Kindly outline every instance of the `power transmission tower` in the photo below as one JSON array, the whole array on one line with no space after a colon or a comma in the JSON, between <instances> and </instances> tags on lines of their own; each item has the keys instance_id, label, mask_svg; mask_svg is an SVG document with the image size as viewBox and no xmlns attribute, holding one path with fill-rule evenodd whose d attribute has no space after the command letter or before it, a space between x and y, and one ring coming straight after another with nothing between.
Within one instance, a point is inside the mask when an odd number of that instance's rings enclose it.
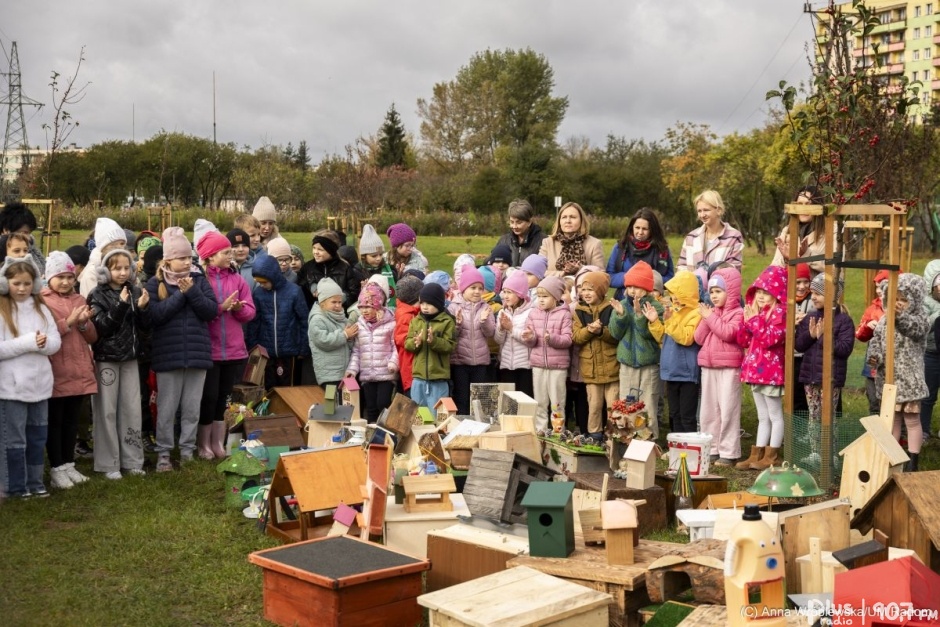
<instances>
[{"instance_id":1,"label":"power transmission tower","mask_svg":"<svg viewBox=\"0 0 940 627\"><path fill-rule=\"evenodd\" d=\"M9 58L9 71L2 74L7 77L8 88L4 98L0 103L8 106L6 125L2 156L0 160L0 185L2 185L2 197L6 197L8 187L6 173L12 152L18 149L22 151L20 160L21 168L29 167L29 146L23 110L24 105L42 107L42 103L25 96L22 92L20 67L18 57L17 44L14 40L11 45L11 52Z\"/></svg>"}]
</instances>

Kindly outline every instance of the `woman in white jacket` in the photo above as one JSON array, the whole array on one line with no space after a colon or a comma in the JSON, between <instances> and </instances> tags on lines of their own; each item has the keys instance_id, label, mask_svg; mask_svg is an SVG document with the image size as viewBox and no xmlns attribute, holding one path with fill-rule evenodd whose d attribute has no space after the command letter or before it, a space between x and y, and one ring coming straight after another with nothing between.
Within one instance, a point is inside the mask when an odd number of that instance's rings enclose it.
<instances>
[{"instance_id":1,"label":"woman in white jacket","mask_svg":"<svg viewBox=\"0 0 940 627\"><path fill-rule=\"evenodd\" d=\"M503 307L497 315L495 338L500 347L500 381L506 383L514 383L517 390L533 397L533 385L532 372L529 358L530 348L523 342L522 337L529 314L531 304L529 299L526 273L517 269L503 284L501 294Z\"/></svg>"}]
</instances>

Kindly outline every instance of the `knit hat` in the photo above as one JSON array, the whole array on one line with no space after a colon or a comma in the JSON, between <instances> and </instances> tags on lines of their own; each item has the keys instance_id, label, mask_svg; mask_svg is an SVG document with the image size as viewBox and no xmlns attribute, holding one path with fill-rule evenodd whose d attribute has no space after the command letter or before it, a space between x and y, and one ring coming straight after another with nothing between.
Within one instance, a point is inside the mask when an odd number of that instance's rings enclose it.
<instances>
[{"instance_id":1,"label":"knit hat","mask_svg":"<svg viewBox=\"0 0 940 627\"><path fill-rule=\"evenodd\" d=\"M399 302L403 302L409 305L414 305L417 303L420 291L423 286L423 282L416 277L410 275L406 275L396 283L396 297Z\"/></svg>"},{"instance_id":2,"label":"knit hat","mask_svg":"<svg viewBox=\"0 0 940 627\"><path fill-rule=\"evenodd\" d=\"M538 285L538 288L545 289L555 300L559 302L562 300L562 296L566 288L564 280L556 276L548 276L541 280Z\"/></svg>"},{"instance_id":3,"label":"knit hat","mask_svg":"<svg viewBox=\"0 0 940 627\"><path fill-rule=\"evenodd\" d=\"M653 290L663 295L664 289L664 283L662 275L657 271L653 270Z\"/></svg>"},{"instance_id":4,"label":"knit hat","mask_svg":"<svg viewBox=\"0 0 940 627\"><path fill-rule=\"evenodd\" d=\"M85 246L75 245L68 248L65 252L70 258L74 265L79 266L77 265L87 266L90 256L90 252Z\"/></svg>"},{"instance_id":5,"label":"knit hat","mask_svg":"<svg viewBox=\"0 0 940 627\"><path fill-rule=\"evenodd\" d=\"M521 269L525 272L527 272L533 275L541 281L545 277L545 273L547 270L547 259L543 256L535 254L527 256L522 262Z\"/></svg>"},{"instance_id":6,"label":"knit hat","mask_svg":"<svg viewBox=\"0 0 940 627\"><path fill-rule=\"evenodd\" d=\"M298 246L294 245L290 245L291 256L299 258L301 263L304 263L304 256L301 250Z\"/></svg>"},{"instance_id":7,"label":"knit hat","mask_svg":"<svg viewBox=\"0 0 940 627\"><path fill-rule=\"evenodd\" d=\"M124 228L125 238L125 246L130 249L135 249L137 240L137 235L131 230Z\"/></svg>"},{"instance_id":8,"label":"knit hat","mask_svg":"<svg viewBox=\"0 0 940 627\"><path fill-rule=\"evenodd\" d=\"M227 238L232 246L244 245L250 247L250 238L246 231L239 228L234 228L227 233Z\"/></svg>"},{"instance_id":9,"label":"knit hat","mask_svg":"<svg viewBox=\"0 0 940 627\"><path fill-rule=\"evenodd\" d=\"M512 264L512 253L510 247L505 244L497 244L492 250L488 262L490 264L498 262L506 263L511 266Z\"/></svg>"},{"instance_id":10,"label":"knit hat","mask_svg":"<svg viewBox=\"0 0 940 627\"><path fill-rule=\"evenodd\" d=\"M397 223L389 226L386 233L389 238L391 246L396 248L410 241L416 241L416 233L411 227L404 223Z\"/></svg>"},{"instance_id":11,"label":"knit hat","mask_svg":"<svg viewBox=\"0 0 940 627\"><path fill-rule=\"evenodd\" d=\"M253 208L252 216L260 221L276 221L276 210L272 201L266 196L261 196Z\"/></svg>"},{"instance_id":12,"label":"knit hat","mask_svg":"<svg viewBox=\"0 0 940 627\"><path fill-rule=\"evenodd\" d=\"M442 311L445 309L445 294L443 289L438 283L427 283L421 289L419 295L419 302L427 303Z\"/></svg>"},{"instance_id":13,"label":"knit hat","mask_svg":"<svg viewBox=\"0 0 940 627\"><path fill-rule=\"evenodd\" d=\"M220 232L214 230L203 234L196 247L197 252L200 259L206 260L221 251L232 247L227 237L223 236Z\"/></svg>"},{"instance_id":14,"label":"knit hat","mask_svg":"<svg viewBox=\"0 0 940 627\"><path fill-rule=\"evenodd\" d=\"M888 270L882 269L877 272L873 280L873 281L876 286L880 284L882 280L883 281L889 280L889 274Z\"/></svg>"},{"instance_id":15,"label":"knit hat","mask_svg":"<svg viewBox=\"0 0 940 627\"><path fill-rule=\"evenodd\" d=\"M821 273L814 277L810 285L811 292L822 295L825 289L825 275ZM835 303L839 302L841 298L843 290L843 283L841 280L835 282L835 293L833 301Z\"/></svg>"},{"instance_id":16,"label":"knit hat","mask_svg":"<svg viewBox=\"0 0 940 627\"><path fill-rule=\"evenodd\" d=\"M458 290L462 293L473 284L478 283L484 286L484 279L481 273L473 266L464 266L461 274L458 280Z\"/></svg>"},{"instance_id":17,"label":"knit hat","mask_svg":"<svg viewBox=\"0 0 940 627\"><path fill-rule=\"evenodd\" d=\"M381 274L374 274L368 278L366 285L375 285L380 289L383 295L383 305L387 302L391 294L389 282L387 277Z\"/></svg>"},{"instance_id":18,"label":"knit hat","mask_svg":"<svg viewBox=\"0 0 940 627\"><path fill-rule=\"evenodd\" d=\"M291 255L290 244L282 237L276 237L271 239L267 242L266 249L268 254L276 259L283 257L290 257Z\"/></svg>"},{"instance_id":19,"label":"knit hat","mask_svg":"<svg viewBox=\"0 0 940 627\"><path fill-rule=\"evenodd\" d=\"M623 281L624 287L636 287L644 290L647 292L653 292L654 280L652 267L644 261L638 261L628 270L624 277Z\"/></svg>"},{"instance_id":20,"label":"knit hat","mask_svg":"<svg viewBox=\"0 0 940 627\"><path fill-rule=\"evenodd\" d=\"M425 273L415 268L408 268L403 272L402 277L409 276L413 276L419 280L423 283L426 277Z\"/></svg>"},{"instance_id":21,"label":"knit hat","mask_svg":"<svg viewBox=\"0 0 940 627\"><path fill-rule=\"evenodd\" d=\"M150 248L156 245L160 245L160 241L159 238L153 235L147 235L139 238L137 244L136 248L138 255L142 255Z\"/></svg>"},{"instance_id":22,"label":"knit hat","mask_svg":"<svg viewBox=\"0 0 940 627\"><path fill-rule=\"evenodd\" d=\"M181 227L171 227L164 231L163 252L163 259L168 260L191 257L192 253L192 248Z\"/></svg>"},{"instance_id":23,"label":"knit hat","mask_svg":"<svg viewBox=\"0 0 940 627\"><path fill-rule=\"evenodd\" d=\"M96 221L94 237L96 247L102 248L115 241L126 241L126 235L123 229L112 219L105 217L99 217Z\"/></svg>"},{"instance_id":24,"label":"knit hat","mask_svg":"<svg viewBox=\"0 0 940 627\"><path fill-rule=\"evenodd\" d=\"M598 272L603 270L599 267L594 265L584 265L574 274L575 284L576 287L580 286L583 282L585 275L591 272Z\"/></svg>"},{"instance_id":25,"label":"knit hat","mask_svg":"<svg viewBox=\"0 0 940 627\"><path fill-rule=\"evenodd\" d=\"M332 239L323 235L315 235L312 239L312 245L318 244L335 260L338 256L339 245Z\"/></svg>"},{"instance_id":26,"label":"knit hat","mask_svg":"<svg viewBox=\"0 0 940 627\"><path fill-rule=\"evenodd\" d=\"M727 286L724 278L718 274L714 274L709 280L707 286L709 290L715 286L723 291L727 291Z\"/></svg>"},{"instance_id":27,"label":"knit hat","mask_svg":"<svg viewBox=\"0 0 940 627\"><path fill-rule=\"evenodd\" d=\"M503 284L502 289L513 293L523 300L528 300L528 283L527 278L524 272L517 272L512 274Z\"/></svg>"},{"instance_id":28,"label":"knit hat","mask_svg":"<svg viewBox=\"0 0 940 627\"><path fill-rule=\"evenodd\" d=\"M359 306L363 306L375 308L380 308L384 306L386 301L386 297L379 286L373 283L366 283L360 292L358 300Z\"/></svg>"},{"instance_id":29,"label":"knit hat","mask_svg":"<svg viewBox=\"0 0 940 627\"><path fill-rule=\"evenodd\" d=\"M484 281L484 291L497 294L502 288L502 273L497 269L488 265L478 269Z\"/></svg>"},{"instance_id":30,"label":"knit hat","mask_svg":"<svg viewBox=\"0 0 940 627\"><path fill-rule=\"evenodd\" d=\"M318 302L322 303L334 296L344 296L343 292L339 285L331 278L327 277L320 280L317 284L317 292Z\"/></svg>"},{"instance_id":31,"label":"knit hat","mask_svg":"<svg viewBox=\"0 0 940 627\"><path fill-rule=\"evenodd\" d=\"M440 285L445 292L449 291L451 287L451 278L445 271L439 270L435 270L428 274L422 282L426 285L432 283Z\"/></svg>"},{"instance_id":32,"label":"knit hat","mask_svg":"<svg viewBox=\"0 0 940 627\"><path fill-rule=\"evenodd\" d=\"M589 272L584 276L583 283L589 285L598 295L602 299L604 299L610 286L610 276L605 272Z\"/></svg>"},{"instance_id":33,"label":"knit hat","mask_svg":"<svg viewBox=\"0 0 940 627\"><path fill-rule=\"evenodd\" d=\"M67 254L61 251L52 251L46 259L45 269L45 273L44 277L47 281L58 275L68 273L75 274L75 265Z\"/></svg>"},{"instance_id":34,"label":"knit hat","mask_svg":"<svg viewBox=\"0 0 940 627\"><path fill-rule=\"evenodd\" d=\"M805 263L801 263L796 265L796 280L804 279L809 281L812 277L811 276L810 266Z\"/></svg>"},{"instance_id":35,"label":"knit hat","mask_svg":"<svg viewBox=\"0 0 940 627\"><path fill-rule=\"evenodd\" d=\"M162 245L156 245L147 249L143 256L143 272L149 277L156 275L157 265L163 258L163 249Z\"/></svg>"},{"instance_id":36,"label":"knit hat","mask_svg":"<svg viewBox=\"0 0 940 627\"><path fill-rule=\"evenodd\" d=\"M218 230L211 221L200 218L195 221L194 228L193 245L198 252L199 249L199 243L202 237L209 232Z\"/></svg>"},{"instance_id":37,"label":"knit hat","mask_svg":"<svg viewBox=\"0 0 940 627\"><path fill-rule=\"evenodd\" d=\"M384 243L371 224L365 224L359 244L359 255L376 254L384 253Z\"/></svg>"}]
</instances>

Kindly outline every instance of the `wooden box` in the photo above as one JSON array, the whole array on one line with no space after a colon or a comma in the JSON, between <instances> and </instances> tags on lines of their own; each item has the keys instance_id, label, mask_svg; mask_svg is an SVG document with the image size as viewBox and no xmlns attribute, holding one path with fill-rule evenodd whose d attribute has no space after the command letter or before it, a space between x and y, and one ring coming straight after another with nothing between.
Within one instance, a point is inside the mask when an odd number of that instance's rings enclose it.
<instances>
[{"instance_id":1,"label":"wooden box","mask_svg":"<svg viewBox=\"0 0 940 627\"><path fill-rule=\"evenodd\" d=\"M244 427L246 436L256 431L260 432L258 439L267 446L287 446L291 449L301 449L304 445L303 433L294 415L270 415L244 419Z\"/></svg>"},{"instance_id":2,"label":"wooden box","mask_svg":"<svg viewBox=\"0 0 940 627\"><path fill-rule=\"evenodd\" d=\"M527 431L508 432L504 431L482 433L479 437L478 445L480 449L515 452L537 463L541 463L540 444L534 433Z\"/></svg>"},{"instance_id":3,"label":"wooden box","mask_svg":"<svg viewBox=\"0 0 940 627\"><path fill-rule=\"evenodd\" d=\"M379 545L345 536L314 540L256 552L249 555L249 561L263 568L264 618L272 622L286 626L315 626L414 625L422 622L422 611L416 600L421 591L422 573L431 567L428 561L401 554Z\"/></svg>"},{"instance_id":4,"label":"wooden box","mask_svg":"<svg viewBox=\"0 0 940 627\"><path fill-rule=\"evenodd\" d=\"M461 493L451 495L453 511L429 511L410 513L406 512L403 504L395 504L394 497L388 497L385 517L384 544L394 550L425 559L427 555L427 537L429 532L447 528L458 523L458 516L470 517Z\"/></svg>"},{"instance_id":5,"label":"wooden box","mask_svg":"<svg viewBox=\"0 0 940 627\"><path fill-rule=\"evenodd\" d=\"M315 404L320 404L324 402L324 390L320 386L313 385L309 386L285 387L274 387L268 395L269 401L268 411L272 414L292 415L296 417L298 424L302 425L307 421L310 407Z\"/></svg>"},{"instance_id":6,"label":"wooden box","mask_svg":"<svg viewBox=\"0 0 940 627\"><path fill-rule=\"evenodd\" d=\"M810 538L816 537L820 538L820 551L834 551L850 546L850 532L849 525L851 504L837 499L826 501L779 513L778 520L782 530L780 535L785 562L785 573L788 589L802 590L802 575L797 559L810 552Z\"/></svg>"},{"instance_id":7,"label":"wooden box","mask_svg":"<svg viewBox=\"0 0 940 627\"><path fill-rule=\"evenodd\" d=\"M429 531L427 535L427 556L433 567L426 577L426 589L430 592L468 581L506 569L506 562L515 557L528 554L529 546L527 538L478 528L462 524L457 524L446 528Z\"/></svg>"},{"instance_id":8,"label":"wooden box","mask_svg":"<svg viewBox=\"0 0 940 627\"><path fill-rule=\"evenodd\" d=\"M526 512L521 503L529 484L535 481L547 481L552 479L556 472L515 453L480 449L476 448L463 492L469 509L474 516L480 516L507 523L526 523Z\"/></svg>"},{"instance_id":9,"label":"wooden box","mask_svg":"<svg viewBox=\"0 0 940 627\"><path fill-rule=\"evenodd\" d=\"M611 596L525 567L517 567L438 591L422 595L418 600L421 605L430 609L429 618L430 625L465 626L513 625L524 626L552 625L558 627L606 627L608 615L607 607L611 600Z\"/></svg>"},{"instance_id":10,"label":"wooden box","mask_svg":"<svg viewBox=\"0 0 940 627\"><path fill-rule=\"evenodd\" d=\"M595 472L601 473L609 470L609 462L607 457L604 453L581 450L566 445L548 438L539 438L545 450L542 456L543 463L549 468L567 476L572 473Z\"/></svg>"},{"instance_id":11,"label":"wooden box","mask_svg":"<svg viewBox=\"0 0 940 627\"><path fill-rule=\"evenodd\" d=\"M537 412L537 402L531 397L520 391L503 391L499 400L499 414L504 414L520 416L535 416Z\"/></svg>"},{"instance_id":12,"label":"wooden box","mask_svg":"<svg viewBox=\"0 0 940 627\"><path fill-rule=\"evenodd\" d=\"M646 500L648 504L638 507L638 533L643 536L653 531L667 527L667 517L666 494L662 487L656 486L643 490L639 490L626 487L625 480L610 476L608 490L608 499ZM570 474L569 479L575 482L576 488L598 492L602 490L603 473L586 473Z\"/></svg>"},{"instance_id":13,"label":"wooden box","mask_svg":"<svg viewBox=\"0 0 940 627\"><path fill-rule=\"evenodd\" d=\"M417 403L402 394L396 394L387 410L378 420L379 425L400 436L407 436L410 434L418 408Z\"/></svg>"}]
</instances>

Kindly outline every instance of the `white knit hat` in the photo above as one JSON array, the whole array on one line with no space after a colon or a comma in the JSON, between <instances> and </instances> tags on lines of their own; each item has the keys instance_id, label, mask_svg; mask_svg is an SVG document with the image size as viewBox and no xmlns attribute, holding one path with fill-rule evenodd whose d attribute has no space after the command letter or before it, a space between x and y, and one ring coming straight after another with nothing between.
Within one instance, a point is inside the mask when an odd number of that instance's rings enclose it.
<instances>
[{"instance_id":1,"label":"white knit hat","mask_svg":"<svg viewBox=\"0 0 940 627\"><path fill-rule=\"evenodd\" d=\"M276 211L275 206L271 200L266 196L261 196L253 208L252 215L260 221L276 221Z\"/></svg>"},{"instance_id":2,"label":"white knit hat","mask_svg":"<svg viewBox=\"0 0 940 627\"><path fill-rule=\"evenodd\" d=\"M75 265L67 254L61 251L52 251L49 255L46 260L44 277L47 281L56 276L67 273L75 273Z\"/></svg>"},{"instance_id":3,"label":"white knit hat","mask_svg":"<svg viewBox=\"0 0 940 627\"><path fill-rule=\"evenodd\" d=\"M268 241L266 249L268 254L276 259L282 257L291 257L291 251L289 242L282 237L275 237Z\"/></svg>"},{"instance_id":4,"label":"white knit hat","mask_svg":"<svg viewBox=\"0 0 940 627\"><path fill-rule=\"evenodd\" d=\"M96 221L94 234L95 246L101 248L115 241L126 241L126 235L123 229L112 219L105 217L99 217Z\"/></svg>"},{"instance_id":5,"label":"white knit hat","mask_svg":"<svg viewBox=\"0 0 940 627\"><path fill-rule=\"evenodd\" d=\"M218 231L217 227L210 221L205 219L200 218L195 221L193 240L193 246L198 247L199 241L204 234L210 231Z\"/></svg>"},{"instance_id":6,"label":"white knit hat","mask_svg":"<svg viewBox=\"0 0 940 627\"><path fill-rule=\"evenodd\" d=\"M384 253L384 245L381 238L377 233L374 227L370 224L365 224L359 244L359 255L376 254Z\"/></svg>"},{"instance_id":7,"label":"white knit hat","mask_svg":"<svg viewBox=\"0 0 940 627\"><path fill-rule=\"evenodd\" d=\"M321 303L334 296L343 296L343 292L339 285L333 280L327 277L319 281L317 285L317 294L318 302Z\"/></svg>"},{"instance_id":8,"label":"white knit hat","mask_svg":"<svg viewBox=\"0 0 940 627\"><path fill-rule=\"evenodd\" d=\"M390 296L390 285L387 277L382 274L373 274L367 281L367 283L371 283L376 285L384 292L386 303Z\"/></svg>"}]
</instances>

